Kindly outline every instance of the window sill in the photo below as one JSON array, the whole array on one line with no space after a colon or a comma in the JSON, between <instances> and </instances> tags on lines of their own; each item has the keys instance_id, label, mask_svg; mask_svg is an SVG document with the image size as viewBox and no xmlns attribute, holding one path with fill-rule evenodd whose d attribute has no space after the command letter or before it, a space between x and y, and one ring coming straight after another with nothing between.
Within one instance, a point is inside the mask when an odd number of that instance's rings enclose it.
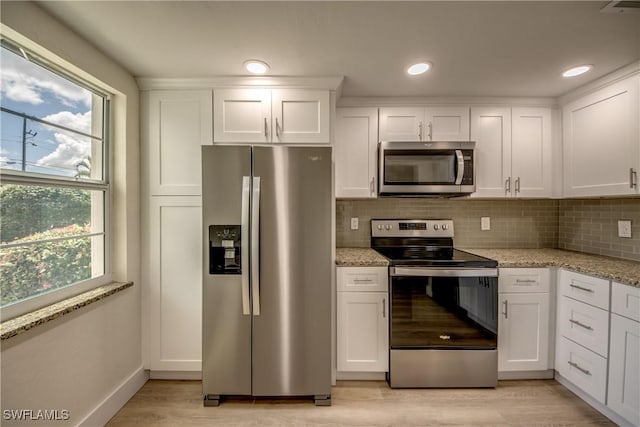
<instances>
[{"instance_id":1,"label":"window sill","mask_svg":"<svg viewBox=\"0 0 640 427\"><path fill-rule=\"evenodd\" d=\"M31 312L6 321L0 324L0 339L3 341L27 331L37 326L63 316L88 305L103 299L111 295L133 286L133 282L114 282L109 284L102 286Z\"/></svg>"}]
</instances>

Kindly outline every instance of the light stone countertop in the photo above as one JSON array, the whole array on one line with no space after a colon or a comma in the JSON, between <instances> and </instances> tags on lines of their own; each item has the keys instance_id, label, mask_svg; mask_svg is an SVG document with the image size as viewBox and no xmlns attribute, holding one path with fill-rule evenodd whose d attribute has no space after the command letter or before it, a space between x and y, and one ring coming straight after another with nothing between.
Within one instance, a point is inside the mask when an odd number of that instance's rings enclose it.
<instances>
[{"instance_id":1,"label":"light stone countertop","mask_svg":"<svg viewBox=\"0 0 640 427\"><path fill-rule=\"evenodd\" d=\"M498 261L498 266L504 268L527 267L560 267L577 272L618 282L629 286L640 287L640 262L557 249L492 249L460 248L461 250L469 252ZM336 266L383 266L388 265L386 258L369 248L337 248L336 255Z\"/></svg>"},{"instance_id":2,"label":"light stone countertop","mask_svg":"<svg viewBox=\"0 0 640 427\"><path fill-rule=\"evenodd\" d=\"M371 248L336 248L336 266L389 266L389 260Z\"/></svg>"}]
</instances>

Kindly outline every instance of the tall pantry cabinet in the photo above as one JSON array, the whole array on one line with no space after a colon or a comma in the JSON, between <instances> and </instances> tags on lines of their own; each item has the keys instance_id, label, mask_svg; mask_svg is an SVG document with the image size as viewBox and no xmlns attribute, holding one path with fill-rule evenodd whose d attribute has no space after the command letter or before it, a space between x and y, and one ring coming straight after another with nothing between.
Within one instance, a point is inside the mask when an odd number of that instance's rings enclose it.
<instances>
[{"instance_id":1,"label":"tall pantry cabinet","mask_svg":"<svg viewBox=\"0 0 640 427\"><path fill-rule=\"evenodd\" d=\"M201 368L201 265L202 255L201 232L201 146L213 143L212 90L173 90L169 91L146 91L141 94L141 123L143 171L143 230L143 323L146 332L145 353L149 359L145 367L150 369L152 377L158 372L176 371L189 372L196 378Z\"/></svg>"}]
</instances>

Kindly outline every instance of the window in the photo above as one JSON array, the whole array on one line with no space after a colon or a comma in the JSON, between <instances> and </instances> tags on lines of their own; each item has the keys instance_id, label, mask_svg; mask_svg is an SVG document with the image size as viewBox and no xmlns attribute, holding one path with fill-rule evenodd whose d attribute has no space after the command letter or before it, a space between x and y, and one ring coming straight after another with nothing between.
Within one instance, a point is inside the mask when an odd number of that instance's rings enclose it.
<instances>
[{"instance_id":1,"label":"window","mask_svg":"<svg viewBox=\"0 0 640 427\"><path fill-rule=\"evenodd\" d=\"M23 48L3 39L1 48L0 149L0 301L3 320L71 295L107 281L108 228L107 221L109 194L106 135L109 107L108 95L61 70Z\"/></svg>"}]
</instances>

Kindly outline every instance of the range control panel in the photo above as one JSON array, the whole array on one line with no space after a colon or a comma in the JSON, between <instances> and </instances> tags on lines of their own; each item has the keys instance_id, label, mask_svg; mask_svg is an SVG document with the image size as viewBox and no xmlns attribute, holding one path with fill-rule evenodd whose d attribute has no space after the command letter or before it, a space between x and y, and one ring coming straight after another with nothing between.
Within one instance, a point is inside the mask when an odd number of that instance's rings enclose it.
<instances>
[{"instance_id":1,"label":"range control panel","mask_svg":"<svg viewBox=\"0 0 640 427\"><path fill-rule=\"evenodd\" d=\"M372 237L454 237L454 231L453 220L447 219L413 220L387 220L371 219L371 232Z\"/></svg>"}]
</instances>

